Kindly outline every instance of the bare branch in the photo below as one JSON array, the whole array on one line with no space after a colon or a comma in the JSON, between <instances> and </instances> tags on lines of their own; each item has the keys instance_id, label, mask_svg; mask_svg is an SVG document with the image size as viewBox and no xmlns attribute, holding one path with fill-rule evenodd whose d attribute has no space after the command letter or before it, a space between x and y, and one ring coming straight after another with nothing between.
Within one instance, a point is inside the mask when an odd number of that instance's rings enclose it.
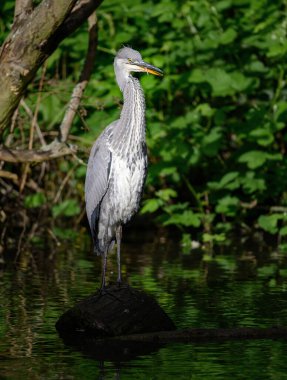
<instances>
[{"instance_id":1,"label":"bare branch","mask_svg":"<svg viewBox=\"0 0 287 380\"><path fill-rule=\"evenodd\" d=\"M100 5L103 1L104 0L80 0L75 6L71 14L70 15L59 29L58 32L59 33L64 36L64 38L69 35L74 31L93 13Z\"/></svg>"},{"instance_id":2,"label":"bare branch","mask_svg":"<svg viewBox=\"0 0 287 380\"><path fill-rule=\"evenodd\" d=\"M65 177L61 183L59 188L54 198L53 203L54 204L56 204L59 200L62 192L64 188L68 182L70 178L73 174L75 170L75 166L73 166L68 172Z\"/></svg>"},{"instance_id":3,"label":"bare branch","mask_svg":"<svg viewBox=\"0 0 287 380\"><path fill-rule=\"evenodd\" d=\"M62 122L60 126L60 141L65 142L67 138L80 103L83 93L87 85L92 73L94 60L95 60L98 36L97 29L97 21L95 12L88 18L89 26L89 43L85 61L83 69L81 73L80 78L72 93L72 95L66 111Z\"/></svg>"},{"instance_id":4,"label":"bare branch","mask_svg":"<svg viewBox=\"0 0 287 380\"><path fill-rule=\"evenodd\" d=\"M26 163L41 162L65 156L66 155L74 155L77 151L77 146L68 146L65 144L58 143L56 144L48 150L36 150L10 149L4 146L0 150L0 161L4 161L14 163Z\"/></svg>"},{"instance_id":5,"label":"bare branch","mask_svg":"<svg viewBox=\"0 0 287 380\"><path fill-rule=\"evenodd\" d=\"M19 184L19 178L17 174L9 172L10 171L0 170L0 176L1 178L5 178L10 180L17 185ZM29 188L35 191L40 192L43 190L38 186L36 182L31 179L29 179L26 185Z\"/></svg>"},{"instance_id":6,"label":"bare branch","mask_svg":"<svg viewBox=\"0 0 287 380\"><path fill-rule=\"evenodd\" d=\"M35 109L30 128L29 140L28 149L32 151L34 140L34 134L35 126L37 122L38 113L40 104L43 85L46 71L46 63L45 63L42 68L42 73L39 85L39 89L36 104ZM20 183L19 190L21 194L26 184L28 173L30 168L29 163L26 163L23 170L22 177Z\"/></svg>"},{"instance_id":7,"label":"bare branch","mask_svg":"<svg viewBox=\"0 0 287 380\"><path fill-rule=\"evenodd\" d=\"M8 171L0 170L0 177L9 179L13 181L14 182L18 182L18 175L14 173L12 173Z\"/></svg>"},{"instance_id":8,"label":"bare branch","mask_svg":"<svg viewBox=\"0 0 287 380\"><path fill-rule=\"evenodd\" d=\"M42 146L46 146L47 145L44 137L42 133L38 123L37 124L37 120L35 123L35 127L37 134ZM24 109L32 121L33 119L33 113L32 111L23 99L21 99L20 104ZM7 146L7 143L6 144Z\"/></svg>"}]
</instances>

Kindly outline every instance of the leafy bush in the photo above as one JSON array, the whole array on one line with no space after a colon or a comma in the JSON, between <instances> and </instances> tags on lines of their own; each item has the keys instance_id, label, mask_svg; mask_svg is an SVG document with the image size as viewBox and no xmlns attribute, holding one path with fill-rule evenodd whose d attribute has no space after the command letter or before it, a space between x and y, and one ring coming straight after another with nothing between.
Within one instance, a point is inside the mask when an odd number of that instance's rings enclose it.
<instances>
[{"instance_id":1,"label":"leafy bush","mask_svg":"<svg viewBox=\"0 0 287 380\"><path fill-rule=\"evenodd\" d=\"M212 239L222 241L232 227L248 224L274 234L286 235L287 186L286 131L287 99L285 66L287 51L286 27L287 23L285 2L277 0L273 1L263 0L180 1L164 0L157 1L127 0L121 1L105 0L97 12L99 23L99 45L94 75L85 94L82 104L82 112L75 122L72 132L75 136L82 136L91 144L104 127L119 116L121 96L114 79L113 66L113 54L124 44L140 50L145 60L162 68L166 74L162 80L147 75L141 78L147 100L147 134L150 162L149 173L142 213L154 213L160 223L180 228L186 241L197 231L201 232L205 241ZM65 41L47 62L47 76L38 121L46 132L57 128L70 95L73 84L79 73L87 44L86 28L82 27L75 35ZM63 194L60 207L53 206L53 216L78 215L79 207ZM38 77L31 87L27 101L32 109L36 104ZM79 184L73 187L82 195L78 202L83 203L82 193L83 171L72 180ZM8 25L5 19L11 10L11 1L5 1L1 29ZM42 202L42 198L27 198L30 207Z\"/></svg>"}]
</instances>

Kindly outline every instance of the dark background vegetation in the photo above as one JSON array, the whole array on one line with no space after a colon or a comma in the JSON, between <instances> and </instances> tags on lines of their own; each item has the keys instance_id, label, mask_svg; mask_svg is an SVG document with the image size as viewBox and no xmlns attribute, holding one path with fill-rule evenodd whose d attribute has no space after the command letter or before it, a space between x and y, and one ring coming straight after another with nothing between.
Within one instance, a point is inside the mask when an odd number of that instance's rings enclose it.
<instances>
[{"instance_id":1,"label":"dark background vegetation","mask_svg":"<svg viewBox=\"0 0 287 380\"><path fill-rule=\"evenodd\" d=\"M1 203L2 245L12 243L11 225L18 242L25 237L36 243L45 236L55 241L68 237L85 224L83 188L88 154L93 141L108 124L119 117L122 98L114 79L113 58L117 50L125 44L140 51L145 60L163 69L166 75L161 79L146 75L141 77L147 104L147 138L150 165L141 214L150 214L156 224L179 230L185 247L188 251L192 241L219 243L227 241L234 231L263 232L276 236L284 249L284 238L287 234L287 190L286 127L287 105L286 76L287 41L287 2L282 0L266 0L178 1L104 0L97 12L99 41L92 77L82 98L68 141L79 146L77 154L32 165L26 171L24 185L19 192L25 164L1 163ZM18 109L12 134L6 129L2 142L13 148L24 148L28 146L31 123L35 114L42 134L48 143L54 139L82 68L88 44L87 24L85 24L64 40L39 71L25 92L24 103ZM14 10L14 0L1 1L0 12L0 44L3 43L11 28ZM35 133L33 146L41 148L41 142Z\"/></svg>"}]
</instances>

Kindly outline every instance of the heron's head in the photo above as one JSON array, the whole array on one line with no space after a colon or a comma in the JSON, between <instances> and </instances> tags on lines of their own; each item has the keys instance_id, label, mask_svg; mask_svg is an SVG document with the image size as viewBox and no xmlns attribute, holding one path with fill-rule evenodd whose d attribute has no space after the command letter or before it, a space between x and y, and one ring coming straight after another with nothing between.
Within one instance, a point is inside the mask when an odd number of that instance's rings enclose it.
<instances>
[{"instance_id":1,"label":"heron's head","mask_svg":"<svg viewBox=\"0 0 287 380\"><path fill-rule=\"evenodd\" d=\"M114 66L117 80L121 89L123 89L125 84L129 77L131 72L143 72L148 73L159 76L163 76L163 72L158 68L145 62L142 58L139 52L128 47L123 47L125 48L120 49L117 54L114 61Z\"/></svg>"}]
</instances>

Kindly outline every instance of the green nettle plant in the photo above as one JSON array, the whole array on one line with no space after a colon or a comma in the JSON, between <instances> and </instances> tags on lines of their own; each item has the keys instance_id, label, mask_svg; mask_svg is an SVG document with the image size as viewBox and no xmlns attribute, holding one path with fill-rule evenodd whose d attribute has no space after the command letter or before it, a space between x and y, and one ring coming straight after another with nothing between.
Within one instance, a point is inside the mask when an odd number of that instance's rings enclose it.
<instances>
[{"instance_id":1,"label":"green nettle plant","mask_svg":"<svg viewBox=\"0 0 287 380\"><path fill-rule=\"evenodd\" d=\"M198 239L203 242L224 242L233 230L239 228L255 228L283 238L287 233L287 160L285 155L287 134L286 122L287 110L286 70L287 48L287 2L266 0L178 1L166 0L154 1L128 0L123 1L105 0L97 10L99 43L94 69L71 130L70 139L79 146L78 157L87 160L88 148L106 125L119 116L121 95L115 83L112 64L114 52L124 44L139 50L149 62L164 69L165 75L160 82L148 75L141 78L148 104L147 123L147 136L150 161L148 178L141 214L152 214L156 221L165 226L174 226L181 231L184 243L189 250L191 240ZM26 106L34 113L37 106L37 121L43 133L51 137L60 123L83 62L87 45L87 32L84 25L73 35L65 39L46 63L44 81L41 69L25 95ZM83 186L85 167L80 160L67 159L54 162L46 172L40 191L26 187L23 193L25 205L33 209L42 208L51 209L50 214L55 220L74 216L79 221L83 204ZM29 119L24 108L19 107L20 127L14 129L14 144L25 143L29 134ZM5 1L1 11L0 26L3 32L2 42L9 29L14 1ZM30 177L39 175L40 168L36 166L31 168ZM64 179L69 191L58 189ZM41 98L39 102L39 83L42 79ZM13 171L13 166L6 164L6 169ZM59 229L55 226L54 232L59 234Z\"/></svg>"}]
</instances>

